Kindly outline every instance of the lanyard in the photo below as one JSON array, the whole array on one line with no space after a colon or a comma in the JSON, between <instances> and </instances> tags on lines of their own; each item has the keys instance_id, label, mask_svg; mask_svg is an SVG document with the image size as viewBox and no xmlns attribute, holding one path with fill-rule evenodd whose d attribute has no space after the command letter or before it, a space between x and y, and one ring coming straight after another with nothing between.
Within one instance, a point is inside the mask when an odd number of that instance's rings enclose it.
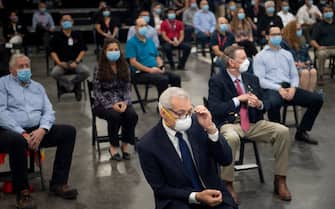
<instances>
[{"instance_id":1,"label":"lanyard","mask_svg":"<svg viewBox=\"0 0 335 209\"><path fill-rule=\"evenodd\" d=\"M219 44L219 48L223 47L225 44L227 40L227 36L224 36L223 43L221 39L220 33L217 33L217 37Z\"/></svg>"}]
</instances>

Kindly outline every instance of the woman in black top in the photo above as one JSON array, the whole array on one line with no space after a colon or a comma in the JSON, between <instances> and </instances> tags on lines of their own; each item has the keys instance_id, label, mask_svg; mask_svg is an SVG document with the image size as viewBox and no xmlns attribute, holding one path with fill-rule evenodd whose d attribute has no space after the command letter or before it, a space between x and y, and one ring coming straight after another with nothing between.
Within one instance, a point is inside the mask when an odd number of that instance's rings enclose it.
<instances>
[{"instance_id":1,"label":"woman in black top","mask_svg":"<svg viewBox=\"0 0 335 209\"><path fill-rule=\"evenodd\" d=\"M118 34L119 28L116 21L111 18L111 13L109 9L110 8L104 8L102 12L102 18L95 24L96 34L96 40L99 47L100 47L104 44L104 40L107 39L111 39L116 38Z\"/></svg>"},{"instance_id":2,"label":"woman in black top","mask_svg":"<svg viewBox=\"0 0 335 209\"><path fill-rule=\"evenodd\" d=\"M97 67L95 68L93 84L93 91L95 98L93 106L96 115L101 118L107 120L108 126L108 134L110 138L110 149L111 159L119 161L122 159L118 151L119 143L119 138L122 142L121 150L123 154L123 159L130 160L130 155L128 149L128 143L134 143L135 135L135 127L137 123L138 117L132 106L131 99L131 91L130 74L128 66L123 54L120 51L120 45L118 41L114 39L109 40L106 40L100 55L100 59ZM121 126L122 132L122 137L118 138L118 133Z\"/></svg>"}]
</instances>

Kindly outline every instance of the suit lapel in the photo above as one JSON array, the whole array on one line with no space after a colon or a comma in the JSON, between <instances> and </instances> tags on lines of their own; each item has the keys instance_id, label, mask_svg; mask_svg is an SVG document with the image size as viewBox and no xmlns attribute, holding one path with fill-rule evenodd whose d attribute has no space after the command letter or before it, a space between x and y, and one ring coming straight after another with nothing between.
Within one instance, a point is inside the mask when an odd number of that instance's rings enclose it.
<instances>
[{"instance_id":1,"label":"suit lapel","mask_svg":"<svg viewBox=\"0 0 335 209\"><path fill-rule=\"evenodd\" d=\"M194 130L193 126L186 132L188 136L188 140L191 146L192 150L192 152L196 166L198 169L199 171L200 161L199 149L199 145L200 144L196 143L197 138L196 134L197 135Z\"/></svg>"},{"instance_id":2,"label":"suit lapel","mask_svg":"<svg viewBox=\"0 0 335 209\"><path fill-rule=\"evenodd\" d=\"M229 75L226 71L225 69L222 73L222 74L224 81L222 82L226 83L226 84L228 87L230 91L233 95L234 96L238 96L238 95L235 84L233 82Z\"/></svg>"}]
</instances>

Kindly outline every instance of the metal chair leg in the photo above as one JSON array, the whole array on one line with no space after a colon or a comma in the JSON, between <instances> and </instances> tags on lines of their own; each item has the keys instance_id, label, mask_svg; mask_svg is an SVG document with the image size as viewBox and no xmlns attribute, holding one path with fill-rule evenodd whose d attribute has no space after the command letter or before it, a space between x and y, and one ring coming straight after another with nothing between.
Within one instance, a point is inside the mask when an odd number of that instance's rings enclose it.
<instances>
[{"instance_id":1,"label":"metal chair leg","mask_svg":"<svg viewBox=\"0 0 335 209\"><path fill-rule=\"evenodd\" d=\"M254 150L256 161L258 168L259 177L262 184L263 183L265 182L264 179L262 168L260 159L258 150L256 142L252 142Z\"/></svg>"}]
</instances>

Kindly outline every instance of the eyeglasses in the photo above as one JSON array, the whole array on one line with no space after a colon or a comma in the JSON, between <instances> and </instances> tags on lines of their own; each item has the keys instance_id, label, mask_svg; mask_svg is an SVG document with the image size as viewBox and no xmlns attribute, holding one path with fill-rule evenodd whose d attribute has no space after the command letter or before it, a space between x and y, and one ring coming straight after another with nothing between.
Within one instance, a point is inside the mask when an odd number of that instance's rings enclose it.
<instances>
[{"instance_id":1,"label":"eyeglasses","mask_svg":"<svg viewBox=\"0 0 335 209\"><path fill-rule=\"evenodd\" d=\"M282 34L280 33L275 33L271 34L268 35L272 36L280 36Z\"/></svg>"},{"instance_id":2,"label":"eyeglasses","mask_svg":"<svg viewBox=\"0 0 335 209\"><path fill-rule=\"evenodd\" d=\"M194 107L192 104L192 106L188 112L187 110L186 114L183 110L183 112L178 112L174 110L171 108L165 108L168 110L174 114L174 115L178 117L175 118L179 119L183 119L186 118L190 116L192 116Z\"/></svg>"}]
</instances>

